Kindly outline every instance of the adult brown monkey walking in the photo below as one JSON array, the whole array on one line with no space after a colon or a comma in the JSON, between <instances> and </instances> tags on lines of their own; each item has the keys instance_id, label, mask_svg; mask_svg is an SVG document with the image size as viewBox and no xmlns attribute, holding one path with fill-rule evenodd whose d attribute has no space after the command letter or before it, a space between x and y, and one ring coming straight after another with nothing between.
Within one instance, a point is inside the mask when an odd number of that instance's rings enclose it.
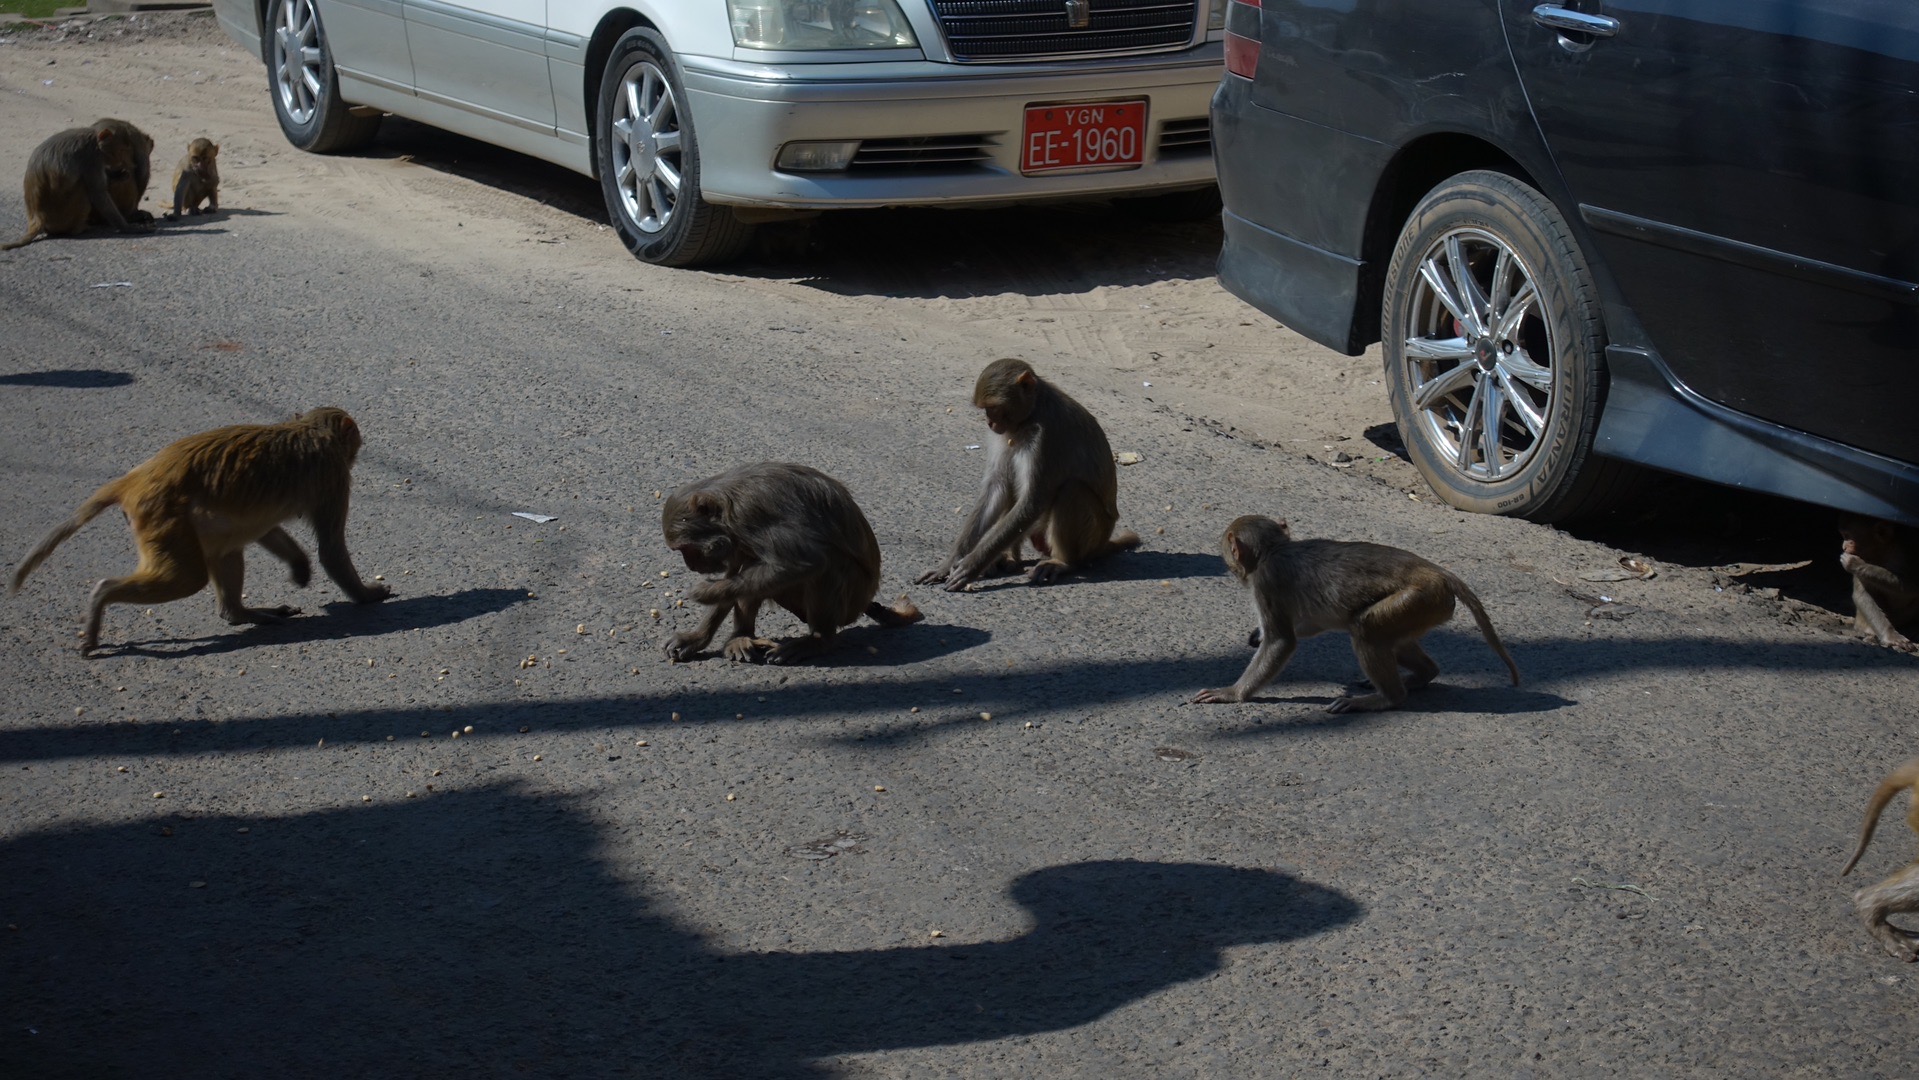
<instances>
[{"instance_id":1,"label":"adult brown monkey walking","mask_svg":"<svg viewBox=\"0 0 1919 1080\"><path fill-rule=\"evenodd\" d=\"M903 626L923 617L903 595L893 609L873 601L880 581L881 550L868 522L844 484L805 465L769 462L742 466L676 490L664 503L661 521L665 540L694 572L720 575L693 588L691 598L711 607L695 630L675 635L664 647L669 660L687 660L704 650L729 613L734 617L734 633L724 646L725 657L742 662L758 657L772 665L798 662L824 653L841 628L865 615L886 626ZM776 643L754 637L759 607L769 599L807 623L809 635Z\"/></svg>"},{"instance_id":2,"label":"adult brown monkey walking","mask_svg":"<svg viewBox=\"0 0 1919 1080\"><path fill-rule=\"evenodd\" d=\"M112 603L154 604L191 596L212 580L220 615L232 624L276 621L300 613L294 607L256 608L243 605L244 548L255 542L288 564L292 582L304 588L312 572L304 550L280 525L301 516L313 527L321 564L331 578L357 603L380 602L393 594L385 585L363 583L344 542L352 468L362 441L356 422L340 408L322 407L282 424L229 426L181 439L100 489L28 554L13 574L10 591L17 592L26 578L56 547L107 508L118 504L126 515L137 542L140 563L132 575L100 581L91 594L82 652L97 648L105 608Z\"/></svg>"},{"instance_id":3,"label":"adult brown monkey walking","mask_svg":"<svg viewBox=\"0 0 1919 1080\"><path fill-rule=\"evenodd\" d=\"M1040 377L1023 360L1001 359L988 365L977 380L974 398L994 436L980 498L966 519L952 553L940 566L920 576L919 584L941 584L949 591L961 591L1003 560L1018 562L1021 546L1028 538L1043 558L1028 572L1031 583L1044 583L1085 562L1140 545L1140 537L1129 529L1115 535L1117 478L1112 451L1100 424L1082 405Z\"/></svg>"},{"instance_id":4,"label":"adult brown monkey walking","mask_svg":"<svg viewBox=\"0 0 1919 1080\"><path fill-rule=\"evenodd\" d=\"M81 233L94 221L124 232L143 231L124 218L110 191L110 177L116 173L134 174L138 160L133 141L116 134L112 128L78 127L59 132L40 143L30 155L23 179L23 196L29 222L21 239L0 246L0 251L23 247L43 235L51 237Z\"/></svg>"},{"instance_id":5,"label":"adult brown monkey walking","mask_svg":"<svg viewBox=\"0 0 1919 1080\"><path fill-rule=\"evenodd\" d=\"M1477 596L1456 575L1409 551L1373 543L1293 539L1285 522L1251 514L1233 520L1221 537L1222 555L1230 571L1250 588L1259 623L1249 642L1259 650L1233 687L1202 690L1193 700L1200 703L1242 702L1282 671L1301 639L1334 629L1348 633L1362 670L1376 691L1362 696L1344 695L1327 708L1330 713L1386 709L1400 705L1411 691L1432 682L1440 668L1417 643L1421 635L1451 619L1457 598L1469 607L1484 637L1509 668L1514 686L1521 684L1518 668L1498 637ZM1412 672L1411 680L1401 680L1400 667Z\"/></svg>"},{"instance_id":6,"label":"adult brown monkey walking","mask_svg":"<svg viewBox=\"0 0 1919 1080\"><path fill-rule=\"evenodd\" d=\"M1919 934L1891 924L1888 915L1919 911L1919 862L1914 862L1883 881L1854 893L1855 907L1871 933L1893 956L1908 962L1919 960ZM1868 803L1858 842L1840 876L1848 874L1863 855L1874 833L1878 819L1888 803L1901 791L1914 790L1919 781L1919 759L1903 764L1883 780ZM1919 834L1919 790L1915 790L1907 821L1913 831Z\"/></svg>"}]
</instances>

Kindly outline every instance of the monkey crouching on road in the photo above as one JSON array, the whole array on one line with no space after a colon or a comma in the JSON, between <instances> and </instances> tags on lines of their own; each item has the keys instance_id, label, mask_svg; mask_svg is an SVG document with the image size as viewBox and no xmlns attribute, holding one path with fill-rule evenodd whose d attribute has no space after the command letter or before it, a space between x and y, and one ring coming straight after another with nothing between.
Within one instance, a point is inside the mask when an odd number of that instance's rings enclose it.
<instances>
[{"instance_id":1,"label":"monkey crouching on road","mask_svg":"<svg viewBox=\"0 0 1919 1080\"><path fill-rule=\"evenodd\" d=\"M151 181L151 154L155 144L153 138L128 121L114 118L100 118L91 125L95 132L107 131L127 146L131 161L127 168L110 167L108 171L108 189L111 200L127 221L137 225L151 224L154 219L152 213L138 208ZM96 226L108 226L112 224L94 213L90 223Z\"/></svg>"},{"instance_id":2,"label":"monkey crouching on road","mask_svg":"<svg viewBox=\"0 0 1919 1080\"><path fill-rule=\"evenodd\" d=\"M939 584L949 591L960 591L990 571L1009 562L1017 564L1023 543L1029 539L1042 558L1029 570L1029 581L1043 584L1088 561L1139 545L1141 539L1133 531L1113 532L1118 518L1116 465L1107 439L1097 420L1075 400L1038 376L1025 361L1004 358L988 365L977 380L974 397L993 435L982 492L946 561L919 577L919 584Z\"/></svg>"},{"instance_id":3,"label":"monkey crouching on road","mask_svg":"<svg viewBox=\"0 0 1919 1080\"><path fill-rule=\"evenodd\" d=\"M105 609L113 603L154 604L188 597L212 582L220 615L231 624L278 621L299 613L296 607L257 608L243 605L244 548L255 542L288 564L292 582L305 588L312 574L306 553L280 525L293 518L306 518L314 531L320 561L327 574L357 603L373 603L392 596L387 586L365 584L351 561L345 539L352 469L362 439L355 421L341 409L326 406L279 425L233 425L181 439L97 492L25 557L12 576L11 591L17 592L28 575L61 543L110 506L118 505L127 517L138 545L139 565L131 575L100 581L91 594L81 651L97 648Z\"/></svg>"},{"instance_id":4,"label":"monkey crouching on road","mask_svg":"<svg viewBox=\"0 0 1919 1080\"><path fill-rule=\"evenodd\" d=\"M1302 639L1333 630L1348 632L1361 668L1375 690L1372 694L1343 696L1327 708L1332 713L1393 708L1436 677L1440 668L1419 645L1420 636L1451 619L1457 598L1468 606L1486 640L1508 666L1515 687L1521 683L1517 666L1499 639L1478 598L1458 576L1410 552L1374 543L1292 539L1287 523L1262 516L1243 516L1233 521L1220 538L1226 567L1250 589L1259 624L1248 642L1259 650L1232 687L1202 690L1193 700L1199 703L1241 702L1279 674ZM1408 680L1400 676L1401 667L1412 673Z\"/></svg>"},{"instance_id":5,"label":"monkey crouching on road","mask_svg":"<svg viewBox=\"0 0 1919 1080\"><path fill-rule=\"evenodd\" d=\"M137 176L138 158L135 141L120 135L112 127L78 127L59 132L40 143L29 157L23 180L23 192L28 221L23 238L0 246L1 251L22 247L42 236L54 237L81 233L94 221L123 232L143 231L125 218L109 190L113 175Z\"/></svg>"},{"instance_id":6,"label":"monkey crouching on road","mask_svg":"<svg viewBox=\"0 0 1919 1080\"><path fill-rule=\"evenodd\" d=\"M1855 907L1872 935L1877 938L1891 955L1907 962L1919 961L1919 933L1890 924L1888 915L1919 911L1919 862L1914 862L1880 883L1860 890L1854 894ZM1879 785L1869 802L1855 850L1841 872L1841 876L1848 874L1863 855L1873 835L1879 817L1889 802L1901 791L1913 791L1914 795L1907 821L1913 832L1919 833L1919 762L1918 758L1900 766Z\"/></svg>"},{"instance_id":7,"label":"monkey crouching on road","mask_svg":"<svg viewBox=\"0 0 1919 1080\"><path fill-rule=\"evenodd\" d=\"M1852 577L1857 629L1869 632L1880 645L1908 653L1919 653L1919 647L1898 628L1919 625L1919 540L1911 531L1888 522L1855 515L1843 515L1838 523L1843 540L1840 562Z\"/></svg>"},{"instance_id":8,"label":"monkey crouching on road","mask_svg":"<svg viewBox=\"0 0 1919 1080\"><path fill-rule=\"evenodd\" d=\"M676 490L664 503L662 517L664 540L694 572L718 575L691 590L692 599L711 607L695 630L675 635L664 647L669 660L688 660L705 649L729 613L734 617L733 635L724 646L724 656L737 662L758 658L769 664L796 663L826 652L840 629L865 615L886 626L902 626L919 620L923 615L903 595L892 609L873 601L880 581L880 548L869 524L844 484L809 466L772 462L741 466ZM784 608L807 624L808 635L775 643L754 637L758 609L768 600Z\"/></svg>"},{"instance_id":9,"label":"monkey crouching on road","mask_svg":"<svg viewBox=\"0 0 1919 1080\"><path fill-rule=\"evenodd\" d=\"M201 214L200 204L206 201L208 213L219 210L217 157L220 146L205 138L196 138L191 143L188 152L177 165L173 179L173 207L167 217L177 221L184 213Z\"/></svg>"}]
</instances>

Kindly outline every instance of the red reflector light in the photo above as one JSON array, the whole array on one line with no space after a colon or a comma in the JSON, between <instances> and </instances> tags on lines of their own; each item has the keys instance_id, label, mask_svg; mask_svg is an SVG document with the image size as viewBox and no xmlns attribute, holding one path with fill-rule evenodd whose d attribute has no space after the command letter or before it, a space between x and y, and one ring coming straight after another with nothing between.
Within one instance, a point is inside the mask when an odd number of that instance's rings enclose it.
<instances>
[{"instance_id":1,"label":"red reflector light","mask_svg":"<svg viewBox=\"0 0 1919 1080\"><path fill-rule=\"evenodd\" d=\"M1254 78L1258 63L1260 42L1229 32L1225 39L1225 66L1228 73L1248 79Z\"/></svg>"}]
</instances>

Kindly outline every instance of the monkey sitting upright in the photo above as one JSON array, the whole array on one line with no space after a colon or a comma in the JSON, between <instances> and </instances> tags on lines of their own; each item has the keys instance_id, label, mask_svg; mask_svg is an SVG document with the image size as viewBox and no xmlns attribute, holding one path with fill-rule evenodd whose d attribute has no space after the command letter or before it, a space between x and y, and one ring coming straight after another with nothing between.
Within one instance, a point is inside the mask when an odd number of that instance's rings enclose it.
<instances>
[{"instance_id":1,"label":"monkey sitting upright","mask_svg":"<svg viewBox=\"0 0 1919 1080\"><path fill-rule=\"evenodd\" d=\"M1880 645L1909 653L1919 653L1919 647L1897 628L1919 622L1919 543L1911 532L1889 522L1856 515L1842 515L1838 525L1843 538L1841 564L1852 576L1857 628L1870 632Z\"/></svg>"},{"instance_id":2,"label":"monkey sitting upright","mask_svg":"<svg viewBox=\"0 0 1919 1080\"><path fill-rule=\"evenodd\" d=\"M880 549L870 526L845 485L817 470L800 464L768 463L741 466L676 490L665 502L661 518L665 541L694 572L720 575L693 588L691 598L711 607L695 630L675 635L664 647L670 660L687 660L703 651L730 612L734 618L734 634L724 645L724 656L737 662L759 658L772 665L798 662L824 653L841 628L865 615L886 626L903 626L923 617L904 597L891 609L874 602L880 579ZM808 636L772 643L753 636L759 606L769 599L801 619L810 630Z\"/></svg>"},{"instance_id":3,"label":"monkey sitting upright","mask_svg":"<svg viewBox=\"0 0 1919 1080\"><path fill-rule=\"evenodd\" d=\"M181 439L94 493L69 520L51 531L14 571L10 591L17 592L26 578L57 546L110 506L118 505L126 515L138 545L139 565L131 575L99 581L91 595L81 651L97 648L105 608L112 603L155 604L191 596L212 581L220 615L231 624L278 621L299 613L294 607L256 608L242 604L245 547L255 542L288 564L293 583L305 588L312 574L306 553L280 525L303 516L314 530L321 565L356 603L373 603L393 595L386 585L363 583L344 542L352 468L361 444L360 430L346 411L325 406L282 424L229 426Z\"/></svg>"},{"instance_id":4,"label":"monkey sitting upright","mask_svg":"<svg viewBox=\"0 0 1919 1080\"><path fill-rule=\"evenodd\" d=\"M219 210L218 191L219 179L216 162L219 146L204 137L193 140L186 155L181 159L174 173L174 195L173 208L168 215L169 220L178 220L185 213L201 214L200 203L209 202L208 213Z\"/></svg>"},{"instance_id":5,"label":"monkey sitting upright","mask_svg":"<svg viewBox=\"0 0 1919 1080\"><path fill-rule=\"evenodd\" d=\"M1359 664L1376 692L1361 696L1344 695L1327 708L1330 713L1388 709L1402 704L1410 691L1428 685L1440 669L1419 645L1419 637L1453 617L1456 597L1468 606L1487 642L1508 666L1515 687L1521 683L1517 666L1499 639L1478 598L1458 576L1410 552L1374 543L1292 539L1287 523L1262 516L1244 516L1232 521L1221 537L1222 555L1230 571L1250 589L1259 623L1248 642L1259 650L1233 687L1199 691L1195 703L1243 702L1282 671L1301 639L1332 630L1348 632ZM1402 682L1400 667L1413 673Z\"/></svg>"},{"instance_id":6,"label":"monkey sitting upright","mask_svg":"<svg viewBox=\"0 0 1919 1080\"><path fill-rule=\"evenodd\" d=\"M1919 862L1914 862L1878 884L1860 890L1854 894L1855 907L1871 932L1893 956L1908 962L1919 961L1919 933L1893 925L1888 920L1888 914L1919 912ZM1900 791L1913 790L1914 795L1907 822L1915 833L1919 832L1919 763L1917 758L1900 766L1879 785L1869 802L1856 848L1841 872L1841 876L1848 874L1863 855L1874 833L1878 818L1886 806Z\"/></svg>"},{"instance_id":7,"label":"monkey sitting upright","mask_svg":"<svg viewBox=\"0 0 1919 1080\"><path fill-rule=\"evenodd\" d=\"M109 131L118 139L123 140L130 149L131 163L127 169L110 168L108 173L110 198L128 221L138 225L150 224L154 219L152 213L138 208L151 181L151 153L155 144L152 137L128 121L112 118L100 118L91 125L96 132ZM98 227L111 224L95 214L90 222Z\"/></svg>"},{"instance_id":8,"label":"monkey sitting upright","mask_svg":"<svg viewBox=\"0 0 1919 1080\"><path fill-rule=\"evenodd\" d=\"M25 246L43 235L53 237L80 233L95 221L123 232L143 231L125 218L109 191L112 173L134 175L137 167L136 141L120 136L113 128L78 127L59 132L40 143L30 155L23 180L23 194L28 219L26 232L20 240L0 246L1 251Z\"/></svg>"},{"instance_id":9,"label":"monkey sitting upright","mask_svg":"<svg viewBox=\"0 0 1919 1080\"><path fill-rule=\"evenodd\" d=\"M940 566L921 575L917 581L959 591L1005 561L1017 564L1022 544L1029 539L1042 558L1027 575L1032 583L1044 583L1085 562L1140 545L1140 537L1132 531L1113 532L1118 517L1116 465L1107 439L1097 420L1075 400L1038 376L1025 361L1003 358L988 365L977 380L974 397L993 435L981 496L963 524L953 551Z\"/></svg>"}]
</instances>

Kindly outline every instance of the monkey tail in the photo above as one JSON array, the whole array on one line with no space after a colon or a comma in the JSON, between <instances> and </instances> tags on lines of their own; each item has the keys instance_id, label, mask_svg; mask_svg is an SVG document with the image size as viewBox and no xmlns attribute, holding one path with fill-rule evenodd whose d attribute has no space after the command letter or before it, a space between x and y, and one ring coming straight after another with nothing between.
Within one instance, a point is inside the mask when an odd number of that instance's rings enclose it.
<instances>
[{"instance_id":1,"label":"monkey tail","mask_svg":"<svg viewBox=\"0 0 1919 1080\"><path fill-rule=\"evenodd\" d=\"M902 594L891 608L874 601L867 606L865 614L879 624L888 627L902 627L920 621L924 618L923 613L910 600L906 594Z\"/></svg>"},{"instance_id":2,"label":"monkey tail","mask_svg":"<svg viewBox=\"0 0 1919 1080\"><path fill-rule=\"evenodd\" d=\"M1446 577L1460 599L1467 605L1484 637L1509 668L1513 687L1521 685L1521 677L1515 661L1501 641L1479 599L1462 579L1446 571Z\"/></svg>"},{"instance_id":3,"label":"monkey tail","mask_svg":"<svg viewBox=\"0 0 1919 1080\"><path fill-rule=\"evenodd\" d=\"M0 251L14 250L28 245L38 238L42 234L43 230L38 221L30 222L28 230L24 236L19 240L0 245Z\"/></svg>"},{"instance_id":4,"label":"monkey tail","mask_svg":"<svg viewBox=\"0 0 1919 1080\"><path fill-rule=\"evenodd\" d=\"M123 478L103 486L81 505L69 519L48 533L36 547L23 559L11 578L9 592L17 593L28 575L61 544L106 509L120 503L122 495Z\"/></svg>"},{"instance_id":5,"label":"monkey tail","mask_svg":"<svg viewBox=\"0 0 1919 1080\"><path fill-rule=\"evenodd\" d=\"M1900 766L1879 785L1868 804L1856 848L1840 873L1842 877L1848 874L1854 867L1865 851L1875 831L1878 818L1888 803L1901 791L1910 788L1919 781L1919 759L1915 759Z\"/></svg>"}]
</instances>

